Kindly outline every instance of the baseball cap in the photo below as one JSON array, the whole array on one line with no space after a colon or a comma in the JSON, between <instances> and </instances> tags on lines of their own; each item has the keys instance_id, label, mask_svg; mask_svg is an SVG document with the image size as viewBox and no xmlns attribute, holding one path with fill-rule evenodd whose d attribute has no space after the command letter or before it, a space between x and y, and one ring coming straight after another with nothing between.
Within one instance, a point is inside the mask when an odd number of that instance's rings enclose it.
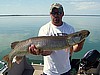
<instances>
[{"instance_id":1,"label":"baseball cap","mask_svg":"<svg viewBox=\"0 0 100 75\"><path fill-rule=\"evenodd\" d=\"M53 9L56 8L58 9L61 14L63 12L63 8L61 4L57 3L53 3L50 8L50 12L53 12Z\"/></svg>"}]
</instances>

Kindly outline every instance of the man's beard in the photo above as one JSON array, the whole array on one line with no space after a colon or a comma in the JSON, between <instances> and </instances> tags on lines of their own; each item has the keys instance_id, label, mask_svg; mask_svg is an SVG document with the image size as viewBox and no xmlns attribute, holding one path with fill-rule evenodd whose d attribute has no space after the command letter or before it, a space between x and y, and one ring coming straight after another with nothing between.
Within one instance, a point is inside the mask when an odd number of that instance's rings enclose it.
<instances>
[{"instance_id":1,"label":"man's beard","mask_svg":"<svg viewBox=\"0 0 100 75\"><path fill-rule=\"evenodd\" d=\"M59 18L54 18L53 21L55 23L59 23L60 22Z\"/></svg>"}]
</instances>

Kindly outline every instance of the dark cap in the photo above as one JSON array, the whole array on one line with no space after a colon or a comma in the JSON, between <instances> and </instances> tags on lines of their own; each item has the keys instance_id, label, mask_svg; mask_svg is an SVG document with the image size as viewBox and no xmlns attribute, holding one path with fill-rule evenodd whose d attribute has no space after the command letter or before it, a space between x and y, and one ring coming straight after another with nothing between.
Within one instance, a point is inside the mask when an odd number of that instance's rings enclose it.
<instances>
[{"instance_id":1,"label":"dark cap","mask_svg":"<svg viewBox=\"0 0 100 75\"><path fill-rule=\"evenodd\" d=\"M50 8L50 12L52 12L54 8L57 8L61 14L63 12L63 8L61 4L57 3L53 3Z\"/></svg>"}]
</instances>

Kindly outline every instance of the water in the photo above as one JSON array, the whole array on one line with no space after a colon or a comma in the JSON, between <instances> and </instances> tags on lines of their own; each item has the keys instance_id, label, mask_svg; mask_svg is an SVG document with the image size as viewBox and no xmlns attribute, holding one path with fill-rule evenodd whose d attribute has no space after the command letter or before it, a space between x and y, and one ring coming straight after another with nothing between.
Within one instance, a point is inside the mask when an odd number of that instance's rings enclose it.
<instances>
[{"instance_id":1,"label":"water","mask_svg":"<svg viewBox=\"0 0 100 75\"><path fill-rule=\"evenodd\" d=\"M7 17L0 17L0 53L1 57L0 55L0 60L2 60L2 57L6 54L7 54L11 51L10 44L10 43L15 41L22 40L32 37L36 36L38 35L38 31L40 27L48 22L49 22L50 18L49 16L11 16ZM96 50L100 51L99 47L100 41L100 15L99 17L97 16L64 16L63 20L74 27L76 31L78 31L84 29L89 30L91 32L89 37L86 39L83 49L79 52L73 54L73 58L82 58L86 52L92 49L98 49ZM43 60L42 56L30 56L30 59L37 60Z\"/></svg>"}]
</instances>

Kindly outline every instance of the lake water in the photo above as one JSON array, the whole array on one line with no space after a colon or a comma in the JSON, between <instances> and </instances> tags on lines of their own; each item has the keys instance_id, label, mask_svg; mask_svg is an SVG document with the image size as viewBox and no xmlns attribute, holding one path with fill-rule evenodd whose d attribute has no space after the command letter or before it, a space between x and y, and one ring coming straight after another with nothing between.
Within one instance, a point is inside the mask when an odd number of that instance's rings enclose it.
<instances>
[{"instance_id":1,"label":"lake water","mask_svg":"<svg viewBox=\"0 0 100 75\"><path fill-rule=\"evenodd\" d=\"M43 25L47 23L48 21L49 23L50 17L48 16L11 16L7 17L7 16L5 17L0 17L0 60L2 60L2 57L6 54L7 54L11 51L10 44L10 43L15 41L27 39L28 38L37 36L39 28ZM96 49L96 50L100 51L100 44L99 46L100 42L100 16L64 16L63 20L74 27L76 31L82 30L85 29L90 31L90 34L88 38L86 39L83 49L79 52L73 54L73 58L82 58L86 52L92 49ZM30 55L30 59L37 60L43 60L42 56L34 56Z\"/></svg>"}]
</instances>

